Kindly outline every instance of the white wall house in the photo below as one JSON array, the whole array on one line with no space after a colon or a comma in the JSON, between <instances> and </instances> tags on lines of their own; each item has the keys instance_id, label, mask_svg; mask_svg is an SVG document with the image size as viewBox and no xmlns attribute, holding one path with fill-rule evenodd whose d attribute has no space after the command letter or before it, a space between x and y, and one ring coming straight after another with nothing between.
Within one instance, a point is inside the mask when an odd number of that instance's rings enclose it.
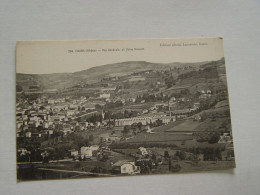
<instances>
[{"instance_id":1,"label":"white wall house","mask_svg":"<svg viewBox=\"0 0 260 195\"><path fill-rule=\"evenodd\" d=\"M93 151L97 151L99 148L99 146L95 146L85 147L83 146L82 148L81 146L80 153L82 159L85 158L91 158L93 155Z\"/></svg>"},{"instance_id":2,"label":"white wall house","mask_svg":"<svg viewBox=\"0 0 260 195\"><path fill-rule=\"evenodd\" d=\"M123 161L120 161L116 162L114 165L113 163L113 168L115 169L119 169L121 174L133 174L140 173L140 168L139 166L135 166L135 163L133 162Z\"/></svg>"}]
</instances>

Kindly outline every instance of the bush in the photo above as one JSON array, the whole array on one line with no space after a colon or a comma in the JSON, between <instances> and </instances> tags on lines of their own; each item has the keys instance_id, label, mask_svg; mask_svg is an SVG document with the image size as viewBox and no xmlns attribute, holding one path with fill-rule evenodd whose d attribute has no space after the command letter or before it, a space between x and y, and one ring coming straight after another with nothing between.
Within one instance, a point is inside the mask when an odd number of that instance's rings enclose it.
<instances>
[{"instance_id":1,"label":"bush","mask_svg":"<svg viewBox=\"0 0 260 195\"><path fill-rule=\"evenodd\" d=\"M81 164L77 162L76 164L75 162L74 168L80 168Z\"/></svg>"},{"instance_id":2,"label":"bush","mask_svg":"<svg viewBox=\"0 0 260 195\"><path fill-rule=\"evenodd\" d=\"M177 165L171 166L171 171L174 172L179 172L181 170L181 166L179 164L175 164Z\"/></svg>"}]
</instances>

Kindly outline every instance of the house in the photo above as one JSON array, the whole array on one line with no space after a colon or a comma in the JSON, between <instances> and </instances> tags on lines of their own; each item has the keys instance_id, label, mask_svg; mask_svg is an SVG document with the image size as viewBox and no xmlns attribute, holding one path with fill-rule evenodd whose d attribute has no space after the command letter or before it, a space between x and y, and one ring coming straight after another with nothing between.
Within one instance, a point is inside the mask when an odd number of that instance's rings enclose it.
<instances>
[{"instance_id":1,"label":"house","mask_svg":"<svg viewBox=\"0 0 260 195\"><path fill-rule=\"evenodd\" d=\"M49 156L49 153L46 151L45 151L41 153L42 158L44 159Z\"/></svg>"},{"instance_id":2,"label":"house","mask_svg":"<svg viewBox=\"0 0 260 195\"><path fill-rule=\"evenodd\" d=\"M80 152L80 154L82 159L87 158L92 158L93 154L93 152L98 150L99 148L100 147L95 145L88 147L83 147L85 146L81 147Z\"/></svg>"},{"instance_id":3,"label":"house","mask_svg":"<svg viewBox=\"0 0 260 195\"><path fill-rule=\"evenodd\" d=\"M149 154L148 153L146 149L147 148L141 147L137 148L139 149L139 152L143 155L141 156L145 156Z\"/></svg>"},{"instance_id":4,"label":"house","mask_svg":"<svg viewBox=\"0 0 260 195\"><path fill-rule=\"evenodd\" d=\"M194 103L194 108L199 108L200 107L200 103Z\"/></svg>"},{"instance_id":5,"label":"house","mask_svg":"<svg viewBox=\"0 0 260 195\"><path fill-rule=\"evenodd\" d=\"M38 119L38 117L36 115L34 116L29 117L29 120L32 121L37 121Z\"/></svg>"},{"instance_id":6,"label":"house","mask_svg":"<svg viewBox=\"0 0 260 195\"><path fill-rule=\"evenodd\" d=\"M108 93L109 94L104 93L102 94L100 94L100 98L110 99L108 98L110 98L110 94Z\"/></svg>"},{"instance_id":7,"label":"house","mask_svg":"<svg viewBox=\"0 0 260 195\"><path fill-rule=\"evenodd\" d=\"M77 150L73 149L71 150L70 151L72 157L77 157L79 153Z\"/></svg>"},{"instance_id":8,"label":"house","mask_svg":"<svg viewBox=\"0 0 260 195\"><path fill-rule=\"evenodd\" d=\"M65 102L65 98L60 98L58 99L57 99L53 102L58 103L64 103Z\"/></svg>"},{"instance_id":9,"label":"house","mask_svg":"<svg viewBox=\"0 0 260 195\"><path fill-rule=\"evenodd\" d=\"M31 132L26 132L25 135L26 136L24 137L31 138L32 134Z\"/></svg>"},{"instance_id":10,"label":"house","mask_svg":"<svg viewBox=\"0 0 260 195\"><path fill-rule=\"evenodd\" d=\"M32 133L32 137L41 137L43 135L40 133Z\"/></svg>"},{"instance_id":11,"label":"house","mask_svg":"<svg viewBox=\"0 0 260 195\"><path fill-rule=\"evenodd\" d=\"M121 138L116 135L111 135L107 138L108 142L109 140L112 141L119 141L120 139Z\"/></svg>"},{"instance_id":12,"label":"house","mask_svg":"<svg viewBox=\"0 0 260 195\"><path fill-rule=\"evenodd\" d=\"M21 131L17 131L16 133L16 137L21 137L22 136L22 132Z\"/></svg>"},{"instance_id":13,"label":"house","mask_svg":"<svg viewBox=\"0 0 260 195\"><path fill-rule=\"evenodd\" d=\"M71 116L75 114L75 110L67 110L67 114L66 112L67 116Z\"/></svg>"},{"instance_id":14,"label":"house","mask_svg":"<svg viewBox=\"0 0 260 195\"><path fill-rule=\"evenodd\" d=\"M187 115L191 112L190 109L184 109L180 110L177 110L171 111L171 114L174 116L176 116L176 118L183 118L187 117Z\"/></svg>"},{"instance_id":15,"label":"house","mask_svg":"<svg viewBox=\"0 0 260 195\"><path fill-rule=\"evenodd\" d=\"M131 102L135 103L136 99L137 98L129 98L129 102Z\"/></svg>"},{"instance_id":16,"label":"house","mask_svg":"<svg viewBox=\"0 0 260 195\"><path fill-rule=\"evenodd\" d=\"M149 111L146 109L145 108L142 112L142 114L147 114Z\"/></svg>"},{"instance_id":17,"label":"house","mask_svg":"<svg viewBox=\"0 0 260 195\"><path fill-rule=\"evenodd\" d=\"M27 154L31 154L31 152L24 148L20 148L17 150L19 155L22 156Z\"/></svg>"},{"instance_id":18,"label":"house","mask_svg":"<svg viewBox=\"0 0 260 195\"><path fill-rule=\"evenodd\" d=\"M103 88L99 90L102 92L111 92L116 90L116 87L106 87L108 88Z\"/></svg>"},{"instance_id":19,"label":"house","mask_svg":"<svg viewBox=\"0 0 260 195\"><path fill-rule=\"evenodd\" d=\"M45 130L45 134L50 135L52 135L54 133L53 130Z\"/></svg>"},{"instance_id":20,"label":"house","mask_svg":"<svg viewBox=\"0 0 260 195\"><path fill-rule=\"evenodd\" d=\"M46 101L49 103L47 104L54 104L55 102L55 100L54 99L50 99Z\"/></svg>"},{"instance_id":21,"label":"house","mask_svg":"<svg viewBox=\"0 0 260 195\"><path fill-rule=\"evenodd\" d=\"M210 95L212 94L204 94L206 93L202 94L199 96L199 99L206 99L212 96Z\"/></svg>"},{"instance_id":22,"label":"house","mask_svg":"<svg viewBox=\"0 0 260 195\"><path fill-rule=\"evenodd\" d=\"M23 123L21 122L17 122L16 124L16 128L18 128L18 129L22 127Z\"/></svg>"},{"instance_id":23,"label":"house","mask_svg":"<svg viewBox=\"0 0 260 195\"><path fill-rule=\"evenodd\" d=\"M199 161L203 161L204 157L204 154L199 154L198 153L197 158Z\"/></svg>"},{"instance_id":24,"label":"house","mask_svg":"<svg viewBox=\"0 0 260 195\"><path fill-rule=\"evenodd\" d=\"M163 115L159 114L161 115L149 115L137 117L130 118L116 119L115 121L115 125L116 127L120 126L131 125L134 123L142 123L142 125L146 125L150 123L152 123L158 120L158 119L164 121L162 122L166 124L169 123L171 121L175 121L176 119L176 117L175 116L171 117L169 116Z\"/></svg>"},{"instance_id":25,"label":"house","mask_svg":"<svg viewBox=\"0 0 260 195\"><path fill-rule=\"evenodd\" d=\"M65 136L73 132L72 130L68 129L62 129L64 130L60 130L62 131L64 136Z\"/></svg>"},{"instance_id":26,"label":"house","mask_svg":"<svg viewBox=\"0 0 260 195\"><path fill-rule=\"evenodd\" d=\"M201 116L199 115L195 115L194 118L194 120L198 120L197 121L201 120Z\"/></svg>"},{"instance_id":27,"label":"house","mask_svg":"<svg viewBox=\"0 0 260 195\"><path fill-rule=\"evenodd\" d=\"M232 136L229 135L229 133L225 133L221 136L220 137L220 138L218 142L219 144L224 143L224 144L228 143L228 144L232 143Z\"/></svg>"},{"instance_id":28,"label":"house","mask_svg":"<svg viewBox=\"0 0 260 195\"><path fill-rule=\"evenodd\" d=\"M97 151L99 148L99 146L97 145L93 145L89 147L92 151Z\"/></svg>"},{"instance_id":29,"label":"house","mask_svg":"<svg viewBox=\"0 0 260 195\"><path fill-rule=\"evenodd\" d=\"M80 152L81 157L82 159L87 158L91 158L92 156L92 149L91 151L89 147L81 147Z\"/></svg>"},{"instance_id":30,"label":"house","mask_svg":"<svg viewBox=\"0 0 260 195\"><path fill-rule=\"evenodd\" d=\"M26 120L28 120L28 116L27 115L23 115L22 117L23 121Z\"/></svg>"},{"instance_id":31,"label":"house","mask_svg":"<svg viewBox=\"0 0 260 195\"><path fill-rule=\"evenodd\" d=\"M140 173L140 168L139 166L135 166L135 162L125 161L127 160L122 160L117 162L112 165L112 170L118 172L120 172L122 174L135 174Z\"/></svg>"},{"instance_id":32,"label":"house","mask_svg":"<svg viewBox=\"0 0 260 195\"><path fill-rule=\"evenodd\" d=\"M36 127L36 128L41 124L37 121L34 122L34 127Z\"/></svg>"},{"instance_id":33,"label":"house","mask_svg":"<svg viewBox=\"0 0 260 195\"><path fill-rule=\"evenodd\" d=\"M162 123L167 124L171 122L171 121L174 122L176 121L176 117L174 116L170 117L166 116L161 118L162 122Z\"/></svg>"},{"instance_id":34,"label":"house","mask_svg":"<svg viewBox=\"0 0 260 195\"><path fill-rule=\"evenodd\" d=\"M234 150L232 149L226 149L226 150L221 152L221 160L224 161L230 161L234 160Z\"/></svg>"}]
</instances>

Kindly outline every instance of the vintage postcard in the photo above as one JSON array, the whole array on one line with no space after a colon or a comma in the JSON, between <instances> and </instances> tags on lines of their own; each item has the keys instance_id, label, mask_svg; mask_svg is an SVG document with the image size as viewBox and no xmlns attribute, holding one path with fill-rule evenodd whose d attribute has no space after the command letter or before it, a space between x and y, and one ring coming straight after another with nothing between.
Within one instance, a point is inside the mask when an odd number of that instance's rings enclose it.
<instances>
[{"instance_id":1,"label":"vintage postcard","mask_svg":"<svg viewBox=\"0 0 260 195\"><path fill-rule=\"evenodd\" d=\"M196 39L145 39L121 40L54 41L18 41L16 47L16 119L17 159L17 181L34 180L103 177L132 175L165 174L235 168L233 141L227 84L223 43L222 38L198 38Z\"/></svg>"}]
</instances>

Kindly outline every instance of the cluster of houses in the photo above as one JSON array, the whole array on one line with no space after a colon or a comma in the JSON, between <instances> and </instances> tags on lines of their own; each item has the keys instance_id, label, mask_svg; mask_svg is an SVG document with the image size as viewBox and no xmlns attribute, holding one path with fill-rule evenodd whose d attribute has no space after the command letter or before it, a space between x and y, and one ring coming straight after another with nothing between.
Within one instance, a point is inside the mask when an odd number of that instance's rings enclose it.
<instances>
[{"instance_id":1,"label":"cluster of houses","mask_svg":"<svg viewBox=\"0 0 260 195\"><path fill-rule=\"evenodd\" d=\"M79 117L84 113L97 113L95 106L96 104L103 105L107 102L112 102L121 101L124 105L126 101L135 103L135 98L130 98L111 97L111 93L117 88L113 87L105 87L99 93L99 97L92 97L87 99L86 97L75 98L71 99L70 97L58 98L51 98L41 97L32 102L27 102L27 100L22 100L25 102L17 102L17 112L16 121L17 137L39 137L52 135L59 125L63 123L63 127L58 131L63 131L64 135L67 135L76 130L85 130L98 127L98 128L106 126L107 121L93 123L89 122L85 122L79 123L74 120ZM163 124L167 124L172 121L174 122L177 118L185 118L191 113L199 109L199 103L195 103L193 108L178 110L170 110L170 116L164 114L160 114L158 110L161 107L169 107L176 103L177 99L173 98L167 103L156 103L149 109L145 109L140 113L141 115L137 117L118 119L114 120L116 128L136 123L140 123L143 125L151 124L158 120L161 120ZM211 95L211 90L206 91L202 90L201 94ZM135 79L140 78L137 76L132 77Z\"/></svg>"},{"instance_id":2,"label":"cluster of houses","mask_svg":"<svg viewBox=\"0 0 260 195\"><path fill-rule=\"evenodd\" d=\"M100 149L101 148L97 145L93 145L91 146L82 146L79 151L74 149L70 150L69 151L71 155L74 159L79 159L79 158L83 160L84 159L92 159L93 155L93 153L99 151Z\"/></svg>"},{"instance_id":3,"label":"cluster of houses","mask_svg":"<svg viewBox=\"0 0 260 195\"><path fill-rule=\"evenodd\" d=\"M111 150L107 147L101 147L97 145L93 145L91 146L85 146L81 147L79 151L74 149L69 151L72 157L75 159L88 160L86 159L92 160L96 157L99 157L105 155L110 155ZM134 161L131 161L122 159L115 162L111 161L111 170L116 173L125 174L137 174L141 171L139 166L136 166ZM148 155L148 153L145 148L141 147L139 148L141 155Z\"/></svg>"},{"instance_id":4,"label":"cluster of houses","mask_svg":"<svg viewBox=\"0 0 260 195\"><path fill-rule=\"evenodd\" d=\"M68 97L64 98L59 98L55 99L51 98L48 99L44 96L32 102L27 102L27 100L23 100L17 103L16 108L16 129L17 137L41 137L44 135L52 135L55 129L57 130L64 131L65 135L71 132L76 129L83 130L89 128L91 128L102 125L98 123L96 124L84 122L85 123L79 123L74 120L84 114L92 114L96 113L95 108L95 102L91 102L87 101L86 97L82 97L77 99L73 99L73 100ZM58 129L60 123L63 125L62 129Z\"/></svg>"},{"instance_id":5,"label":"cluster of houses","mask_svg":"<svg viewBox=\"0 0 260 195\"><path fill-rule=\"evenodd\" d=\"M200 94L199 99L206 99L210 97L211 97L212 93L212 91L208 89L209 90L201 90L200 92L201 96Z\"/></svg>"}]
</instances>

